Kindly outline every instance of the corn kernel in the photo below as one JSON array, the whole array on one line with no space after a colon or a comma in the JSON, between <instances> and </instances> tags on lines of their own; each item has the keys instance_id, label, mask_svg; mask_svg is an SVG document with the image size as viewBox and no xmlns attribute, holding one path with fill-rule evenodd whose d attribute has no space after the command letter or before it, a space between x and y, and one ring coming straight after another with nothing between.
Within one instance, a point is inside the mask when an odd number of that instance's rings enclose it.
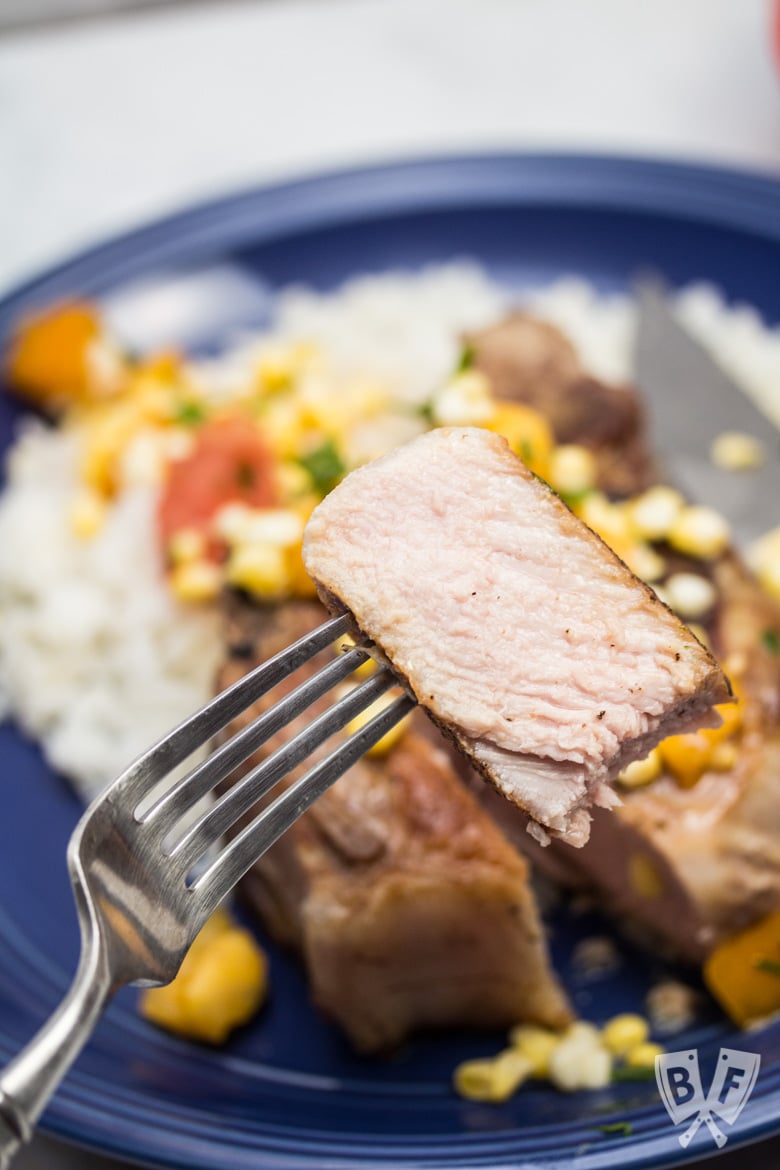
<instances>
[{"instance_id":1,"label":"corn kernel","mask_svg":"<svg viewBox=\"0 0 780 1170\"><path fill-rule=\"evenodd\" d=\"M738 751L737 747L734 743L726 742L716 744L712 750L710 761L710 766L714 771L721 772L727 772L732 770L736 765L738 758Z\"/></svg>"},{"instance_id":2,"label":"corn kernel","mask_svg":"<svg viewBox=\"0 0 780 1170\"><path fill-rule=\"evenodd\" d=\"M120 392L124 387L127 371L127 367L124 356L114 341L108 336L100 334L86 346L85 359L89 393L97 398L111 396Z\"/></svg>"},{"instance_id":3,"label":"corn kernel","mask_svg":"<svg viewBox=\"0 0 780 1170\"><path fill-rule=\"evenodd\" d=\"M202 532L193 528L185 528L174 532L168 543L168 555L172 563L176 564L198 560L204 557L206 550L206 540Z\"/></svg>"},{"instance_id":4,"label":"corn kernel","mask_svg":"<svg viewBox=\"0 0 780 1170\"><path fill-rule=\"evenodd\" d=\"M222 573L220 567L212 562L202 559L184 561L173 566L169 579L170 587L174 596L180 601L190 603L201 603L213 600L219 593L222 583Z\"/></svg>"},{"instance_id":5,"label":"corn kernel","mask_svg":"<svg viewBox=\"0 0 780 1170\"><path fill-rule=\"evenodd\" d=\"M653 1030L665 1034L672 1034L691 1027L695 1019L697 1007L697 993L688 985L673 979L664 979L654 984L648 992L645 1002Z\"/></svg>"},{"instance_id":6,"label":"corn kernel","mask_svg":"<svg viewBox=\"0 0 780 1170\"><path fill-rule=\"evenodd\" d=\"M264 349L257 359L257 372L263 388L268 391L273 392L287 388L300 368L301 364L293 348L275 344Z\"/></svg>"},{"instance_id":7,"label":"corn kernel","mask_svg":"<svg viewBox=\"0 0 780 1170\"><path fill-rule=\"evenodd\" d=\"M712 443L711 452L711 459L715 465L725 470L750 470L760 467L764 461L764 448L762 443L753 436L740 432L722 432Z\"/></svg>"},{"instance_id":8,"label":"corn kernel","mask_svg":"<svg viewBox=\"0 0 780 1170\"><path fill-rule=\"evenodd\" d=\"M213 517L212 526L216 534L223 540L231 544L237 543L244 539L248 520L252 511L248 505L238 501L234 501L222 506Z\"/></svg>"},{"instance_id":9,"label":"corn kernel","mask_svg":"<svg viewBox=\"0 0 780 1170\"><path fill-rule=\"evenodd\" d=\"M71 532L80 539L91 539L102 527L107 515L107 506L104 498L96 492L87 489L78 492L70 508L69 521Z\"/></svg>"},{"instance_id":10,"label":"corn kernel","mask_svg":"<svg viewBox=\"0 0 780 1170\"><path fill-rule=\"evenodd\" d=\"M616 1056L625 1056L632 1050L645 1043L649 1036L649 1025L647 1020L638 1014L630 1013L624 1013L614 1017L607 1022L602 1029L602 1039L604 1044L611 1053Z\"/></svg>"},{"instance_id":11,"label":"corn kernel","mask_svg":"<svg viewBox=\"0 0 780 1170\"><path fill-rule=\"evenodd\" d=\"M681 494L672 488L657 484L635 498L629 505L630 522L636 535L644 540L653 541L665 540L683 508L685 503Z\"/></svg>"},{"instance_id":12,"label":"corn kernel","mask_svg":"<svg viewBox=\"0 0 780 1170\"><path fill-rule=\"evenodd\" d=\"M597 1029L590 1027L586 1030L575 1024L566 1034L551 1055L549 1071L550 1080L561 1090L574 1091L587 1088L593 1089L606 1087L611 1082L612 1062L611 1055L602 1043Z\"/></svg>"},{"instance_id":13,"label":"corn kernel","mask_svg":"<svg viewBox=\"0 0 780 1170\"><path fill-rule=\"evenodd\" d=\"M283 596L288 591L290 583L284 549L276 545L246 543L233 548L226 567L226 577L229 583L264 598L277 599Z\"/></svg>"},{"instance_id":14,"label":"corn kernel","mask_svg":"<svg viewBox=\"0 0 780 1170\"><path fill-rule=\"evenodd\" d=\"M269 509L249 509L246 515L240 539L246 543L268 545L284 548L300 543L303 535L304 521L297 511L290 509Z\"/></svg>"},{"instance_id":15,"label":"corn kernel","mask_svg":"<svg viewBox=\"0 0 780 1170\"><path fill-rule=\"evenodd\" d=\"M624 559L629 568L639 577L647 583L652 583L660 579L666 571L666 563L663 557L649 545L644 543L637 543L627 548Z\"/></svg>"},{"instance_id":16,"label":"corn kernel","mask_svg":"<svg viewBox=\"0 0 780 1170\"><path fill-rule=\"evenodd\" d=\"M672 574L665 582L665 588L670 606L681 618L701 618L711 610L717 599L717 593L714 585L710 580L698 574L685 572Z\"/></svg>"},{"instance_id":17,"label":"corn kernel","mask_svg":"<svg viewBox=\"0 0 780 1170\"><path fill-rule=\"evenodd\" d=\"M626 1055L626 1064L632 1068L654 1068L656 1057L661 1056L666 1050L658 1043L647 1040L631 1048Z\"/></svg>"},{"instance_id":18,"label":"corn kernel","mask_svg":"<svg viewBox=\"0 0 780 1170\"><path fill-rule=\"evenodd\" d=\"M144 424L134 404L124 399L91 412L81 434L82 446L80 473L86 484L95 490L111 496L117 488L121 456L131 439Z\"/></svg>"},{"instance_id":19,"label":"corn kernel","mask_svg":"<svg viewBox=\"0 0 780 1170\"><path fill-rule=\"evenodd\" d=\"M312 492L313 482L310 474L301 464L291 461L280 461L276 466L275 471L276 485L280 498L286 502L293 502Z\"/></svg>"},{"instance_id":20,"label":"corn kernel","mask_svg":"<svg viewBox=\"0 0 780 1170\"><path fill-rule=\"evenodd\" d=\"M633 546L634 540L625 506L610 502L604 494L598 491L592 491L576 504L574 509L577 515L609 545L614 549L616 544L624 547Z\"/></svg>"},{"instance_id":21,"label":"corn kernel","mask_svg":"<svg viewBox=\"0 0 780 1170\"><path fill-rule=\"evenodd\" d=\"M770 561L766 561L758 570L758 578L761 585L770 596L779 601L780 601L780 556L776 560Z\"/></svg>"},{"instance_id":22,"label":"corn kernel","mask_svg":"<svg viewBox=\"0 0 780 1170\"><path fill-rule=\"evenodd\" d=\"M495 414L495 404L488 379L479 370L466 370L451 380L436 393L433 400L433 414L437 424L445 426L472 425L479 426L488 424Z\"/></svg>"},{"instance_id":23,"label":"corn kernel","mask_svg":"<svg viewBox=\"0 0 780 1170\"><path fill-rule=\"evenodd\" d=\"M316 585L308 573L303 561L301 543L296 544L284 550L285 561L289 592L293 596L300 598L314 598L317 594Z\"/></svg>"},{"instance_id":24,"label":"corn kernel","mask_svg":"<svg viewBox=\"0 0 780 1170\"><path fill-rule=\"evenodd\" d=\"M195 434L190 430L180 427L168 427L162 435L162 448L168 460L176 461L185 459L193 453L196 443Z\"/></svg>"},{"instance_id":25,"label":"corn kernel","mask_svg":"<svg viewBox=\"0 0 780 1170\"><path fill-rule=\"evenodd\" d=\"M119 478L123 486L155 486L161 483L165 474L165 456L160 432L146 427L129 438L124 448L119 454Z\"/></svg>"},{"instance_id":26,"label":"corn kernel","mask_svg":"<svg viewBox=\"0 0 780 1170\"><path fill-rule=\"evenodd\" d=\"M717 512L709 507L697 505L683 507L668 534L669 543L679 551L703 559L714 558L724 551L728 544L730 536L729 526L723 517Z\"/></svg>"},{"instance_id":27,"label":"corn kernel","mask_svg":"<svg viewBox=\"0 0 780 1170\"><path fill-rule=\"evenodd\" d=\"M264 408L261 418L263 430L274 451L282 458L293 459L298 455L306 436L306 429L302 421L299 403L290 396L286 395L278 398L271 399Z\"/></svg>"},{"instance_id":28,"label":"corn kernel","mask_svg":"<svg viewBox=\"0 0 780 1170\"><path fill-rule=\"evenodd\" d=\"M560 1037L547 1029L526 1025L521 1025L512 1029L510 1033L510 1042L530 1063L533 1077L544 1077L548 1074L550 1060L552 1053L560 1042Z\"/></svg>"},{"instance_id":29,"label":"corn kernel","mask_svg":"<svg viewBox=\"0 0 780 1170\"><path fill-rule=\"evenodd\" d=\"M590 490L594 487L596 478L596 465L593 453L583 446L571 444L557 446L551 452L548 468L548 481L553 488L563 496L576 495Z\"/></svg>"},{"instance_id":30,"label":"corn kernel","mask_svg":"<svg viewBox=\"0 0 780 1170\"><path fill-rule=\"evenodd\" d=\"M381 758L387 755L400 740L407 729L410 716L406 715L394 725L375 743L366 751L365 755L374 758ZM368 707L350 721L347 726L347 734L353 734L359 731L375 717L391 706L398 696L391 692L382 695Z\"/></svg>"},{"instance_id":31,"label":"corn kernel","mask_svg":"<svg viewBox=\"0 0 780 1170\"><path fill-rule=\"evenodd\" d=\"M659 746L663 763L673 775L680 786L687 788L692 787L709 767L712 745L702 731L668 737Z\"/></svg>"},{"instance_id":32,"label":"corn kernel","mask_svg":"<svg viewBox=\"0 0 780 1170\"><path fill-rule=\"evenodd\" d=\"M618 780L621 785L627 788L639 788L651 783L660 775L662 768L662 761L660 753L656 747L644 759L636 760L627 765L619 774Z\"/></svg>"},{"instance_id":33,"label":"corn kernel","mask_svg":"<svg viewBox=\"0 0 780 1170\"><path fill-rule=\"evenodd\" d=\"M531 1063L515 1049L510 1049L493 1059L475 1060L464 1062L457 1067L454 1074L454 1086L459 1095L471 1100L499 1103L507 1100L531 1074Z\"/></svg>"}]
</instances>

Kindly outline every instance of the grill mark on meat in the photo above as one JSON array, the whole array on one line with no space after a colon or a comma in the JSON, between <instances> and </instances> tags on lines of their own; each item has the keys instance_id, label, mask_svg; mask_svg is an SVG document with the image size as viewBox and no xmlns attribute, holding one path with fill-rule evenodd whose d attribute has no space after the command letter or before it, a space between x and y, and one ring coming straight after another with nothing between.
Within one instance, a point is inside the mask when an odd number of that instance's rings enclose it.
<instances>
[{"instance_id":1,"label":"grill mark on meat","mask_svg":"<svg viewBox=\"0 0 780 1170\"><path fill-rule=\"evenodd\" d=\"M549 831L579 846L587 840L590 804L612 807L617 799L606 782L665 735L718 721L709 709L729 696L728 684L714 659L655 595L516 458L502 438L474 428L441 428L354 472L313 512L304 540L304 560L330 610L350 612L358 628L374 640L424 708L482 773L533 817L531 829L542 841Z\"/></svg>"}]
</instances>

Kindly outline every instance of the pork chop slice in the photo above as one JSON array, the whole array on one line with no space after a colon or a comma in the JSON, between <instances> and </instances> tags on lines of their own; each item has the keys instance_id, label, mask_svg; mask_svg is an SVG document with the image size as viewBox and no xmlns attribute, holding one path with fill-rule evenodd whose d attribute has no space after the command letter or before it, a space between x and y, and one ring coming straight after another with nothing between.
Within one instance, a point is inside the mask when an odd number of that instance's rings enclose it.
<instances>
[{"instance_id":1,"label":"pork chop slice","mask_svg":"<svg viewBox=\"0 0 780 1170\"><path fill-rule=\"evenodd\" d=\"M659 599L513 454L503 438L478 428L443 428L428 433L351 474L314 510L304 540L304 561L329 609L350 612L357 628L375 642L417 701L501 792L530 814L529 829L544 842L552 833L579 847L589 838L590 806L612 807L618 800L608 783L628 762L642 757L666 735L720 722L712 707L729 699L730 688L718 663Z\"/></svg>"}]
</instances>

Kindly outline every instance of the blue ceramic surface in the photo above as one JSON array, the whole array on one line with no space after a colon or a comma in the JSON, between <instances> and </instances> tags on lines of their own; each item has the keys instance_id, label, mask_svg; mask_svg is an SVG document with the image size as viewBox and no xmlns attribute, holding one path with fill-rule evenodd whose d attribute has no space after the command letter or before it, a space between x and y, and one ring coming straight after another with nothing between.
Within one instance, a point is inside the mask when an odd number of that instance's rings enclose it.
<instances>
[{"instance_id":1,"label":"blue ceramic surface","mask_svg":"<svg viewBox=\"0 0 780 1170\"><path fill-rule=\"evenodd\" d=\"M575 271L605 289L622 289L637 271L650 265L674 284L701 278L758 307L770 323L780 321L780 185L762 177L639 160L552 156L491 156L416 162L335 174L243 194L185 212L92 250L21 288L0 304L0 343L20 312L74 293L100 299L135 347L166 340L210 350L236 327L263 323L274 289L296 280L327 289L351 274L473 256L503 283L520 289ZM621 1084L602 1092L566 1095L533 1084L503 1107L462 1102L450 1091L450 1071L460 1059L497 1051L501 1035L423 1036L386 1060L360 1060L310 1004L297 962L270 946L273 996L263 1016L220 1052L165 1036L138 1019L132 989L119 996L43 1118L48 1131L119 1156L161 1166L230 1170L353 1170L357 1167L566 1166L660 1166L702 1156L713 1149L704 1127L684 1155L652 1082ZM76 798L15 727L0 726L0 1060L6 1060L25 1042L62 995L75 968L78 936L64 861L66 842L80 811ZM763 1064L756 1088L731 1138L730 1148L780 1131L780 1029L774 1026L746 1036L734 1032L714 1009L706 1009L694 1030L674 1038L674 1047L699 1047L706 1084L721 1045L760 1052ZM554 957L583 1016L597 1020L640 1003L660 967L623 947L623 965L611 977L585 979L569 962L576 940L606 928L603 923L558 911L553 922ZM10 399L0 399L0 447L7 446L20 413ZM631 1134L609 1137L600 1127L630 1122Z\"/></svg>"}]
</instances>

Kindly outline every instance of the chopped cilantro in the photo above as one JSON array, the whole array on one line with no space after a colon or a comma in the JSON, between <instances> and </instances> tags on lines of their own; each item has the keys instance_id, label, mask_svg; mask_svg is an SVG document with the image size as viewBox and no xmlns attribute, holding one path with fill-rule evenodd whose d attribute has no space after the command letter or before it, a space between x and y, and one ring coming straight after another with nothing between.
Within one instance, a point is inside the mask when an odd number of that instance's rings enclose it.
<instances>
[{"instance_id":1,"label":"chopped cilantro","mask_svg":"<svg viewBox=\"0 0 780 1170\"><path fill-rule=\"evenodd\" d=\"M627 1122L617 1122L598 1127L599 1131L610 1136L615 1136L626 1137L631 1135L633 1131L632 1125Z\"/></svg>"},{"instance_id":2,"label":"chopped cilantro","mask_svg":"<svg viewBox=\"0 0 780 1170\"><path fill-rule=\"evenodd\" d=\"M754 965L755 969L768 973L776 977L780 977L780 962L766 957L762 957L755 960Z\"/></svg>"},{"instance_id":3,"label":"chopped cilantro","mask_svg":"<svg viewBox=\"0 0 780 1170\"><path fill-rule=\"evenodd\" d=\"M474 363L476 355L476 351L473 345L466 343L462 348L460 353L455 372L459 374L471 369Z\"/></svg>"},{"instance_id":4,"label":"chopped cilantro","mask_svg":"<svg viewBox=\"0 0 780 1170\"><path fill-rule=\"evenodd\" d=\"M582 502L586 498L593 493L593 488L586 488L568 492L562 492L558 493L567 505L571 507Z\"/></svg>"},{"instance_id":5,"label":"chopped cilantro","mask_svg":"<svg viewBox=\"0 0 780 1170\"><path fill-rule=\"evenodd\" d=\"M764 647L770 654L777 655L780 651L780 637L777 632L773 628L768 628L762 631L761 640Z\"/></svg>"},{"instance_id":6,"label":"chopped cilantro","mask_svg":"<svg viewBox=\"0 0 780 1170\"><path fill-rule=\"evenodd\" d=\"M653 1068L649 1066L640 1066L620 1065L612 1069L612 1083L653 1080L655 1074Z\"/></svg>"},{"instance_id":7,"label":"chopped cilantro","mask_svg":"<svg viewBox=\"0 0 780 1170\"><path fill-rule=\"evenodd\" d=\"M433 426L435 421L434 409L433 402L430 400L422 404L417 409L417 413L429 426Z\"/></svg>"},{"instance_id":8,"label":"chopped cilantro","mask_svg":"<svg viewBox=\"0 0 780 1170\"><path fill-rule=\"evenodd\" d=\"M346 467L332 439L328 439L319 447L299 459L300 464L306 469L311 476L317 490L323 495L327 494L339 481L346 471Z\"/></svg>"},{"instance_id":9,"label":"chopped cilantro","mask_svg":"<svg viewBox=\"0 0 780 1170\"><path fill-rule=\"evenodd\" d=\"M174 412L174 421L184 425L197 425L205 421L206 413L203 405L195 401L190 400L178 404Z\"/></svg>"}]
</instances>

